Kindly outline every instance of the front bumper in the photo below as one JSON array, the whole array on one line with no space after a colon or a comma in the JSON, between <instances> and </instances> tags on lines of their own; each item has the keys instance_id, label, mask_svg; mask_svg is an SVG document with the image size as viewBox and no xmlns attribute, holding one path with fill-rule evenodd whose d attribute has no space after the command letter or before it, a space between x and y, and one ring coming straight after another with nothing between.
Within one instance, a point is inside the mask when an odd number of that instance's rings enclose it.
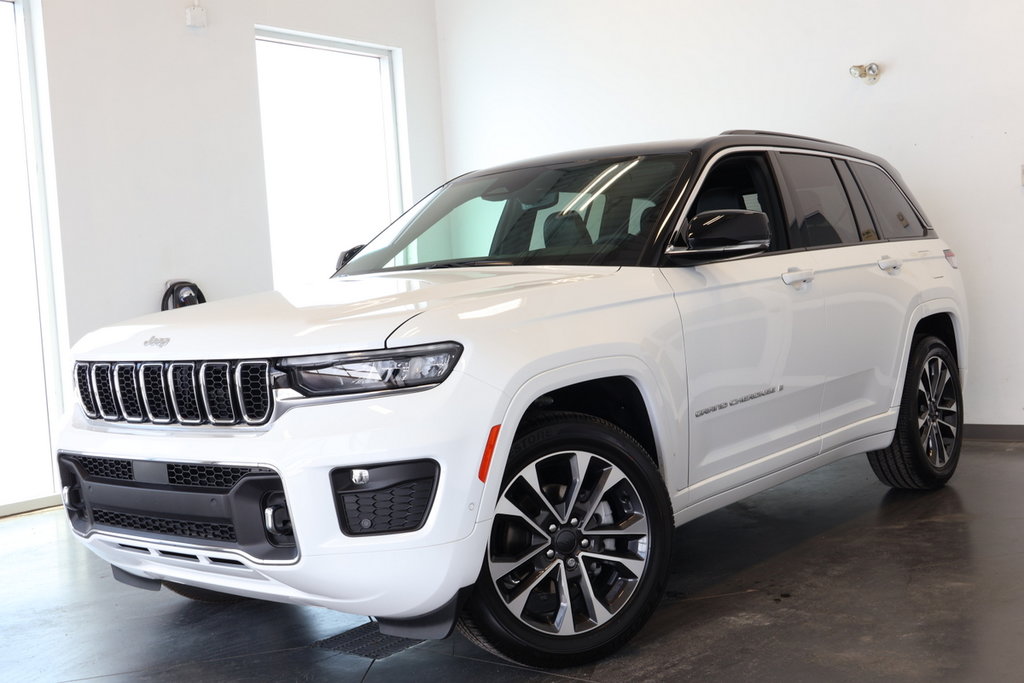
<instances>
[{"instance_id":1,"label":"front bumper","mask_svg":"<svg viewBox=\"0 0 1024 683\"><path fill-rule=\"evenodd\" d=\"M142 484L118 487L120 483L86 477L79 500L69 501L72 520L94 498L122 516L94 516L91 509L71 525L87 547L115 566L143 578L172 581L251 597L330 608L351 613L398 619L417 617L442 607L478 576L490 523L477 521L483 486L477 476L489 429L500 420L503 398L496 389L463 374L431 389L413 393L375 396L293 408L261 427L202 427L135 425L88 420L77 409L65 423L58 443L61 454L96 459L120 459L145 464L135 469L152 473L171 463L228 468L253 468L234 488L214 492L209 489ZM339 470L348 478L350 471L395 463L436 462L436 487L421 525L413 530L387 533L355 533L340 517L336 499ZM141 505L149 517L162 518L161 508L194 511L198 501L209 506L211 518L245 519L236 538L136 522ZM266 495L280 484L294 534L294 546L261 535ZM242 485L254 490L235 496Z\"/></svg>"}]
</instances>

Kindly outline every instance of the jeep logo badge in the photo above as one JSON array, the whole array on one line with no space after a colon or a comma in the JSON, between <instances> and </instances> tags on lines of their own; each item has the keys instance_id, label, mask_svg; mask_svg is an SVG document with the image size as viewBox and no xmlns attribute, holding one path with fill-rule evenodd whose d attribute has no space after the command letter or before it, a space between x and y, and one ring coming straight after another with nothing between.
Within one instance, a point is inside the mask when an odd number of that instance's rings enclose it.
<instances>
[{"instance_id":1,"label":"jeep logo badge","mask_svg":"<svg viewBox=\"0 0 1024 683\"><path fill-rule=\"evenodd\" d=\"M162 348L167 345L170 341L170 337L162 337L152 336L142 344L147 347L157 347Z\"/></svg>"}]
</instances>

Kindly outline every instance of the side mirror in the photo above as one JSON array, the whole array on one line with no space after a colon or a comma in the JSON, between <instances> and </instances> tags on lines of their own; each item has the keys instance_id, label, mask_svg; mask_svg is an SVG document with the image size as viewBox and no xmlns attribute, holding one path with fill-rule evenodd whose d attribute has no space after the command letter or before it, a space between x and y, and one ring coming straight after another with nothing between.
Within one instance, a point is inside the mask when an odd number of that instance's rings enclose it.
<instances>
[{"instance_id":1,"label":"side mirror","mask_svg":"<svg viewBox=\"0 0 1024 683\"><path fill-rule=\"evenodd\" d=\"M340 270L345 265L363 249L365 245L358 245L341 253L336 264L336 270Z\"/></svg>"},{"instance_id":2,"label":"side mirror","mask_svg":"<svg viewBox=\"0 0 1024 683\"><path fill-rule=\"evenodd\" d=\"M771 234L767 215L762 212L726 209L699 213L690 220L686 229L686 246L672 246L667 250L668 255L700 260L706 260L751 254L767 250L770 245Z\"/></svg>"}]
</instances>

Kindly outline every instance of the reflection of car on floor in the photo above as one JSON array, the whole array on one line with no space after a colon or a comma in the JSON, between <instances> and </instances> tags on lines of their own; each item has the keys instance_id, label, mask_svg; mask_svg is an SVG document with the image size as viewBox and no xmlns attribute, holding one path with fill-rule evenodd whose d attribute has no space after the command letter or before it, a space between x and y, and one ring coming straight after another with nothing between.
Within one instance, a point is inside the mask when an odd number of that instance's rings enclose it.
<instances>
[{"instance_id":1,"label":"reflection of car on floor","mask_svg":"<svg viewBox=\"0 0 1024 683\"><path fill-rule=\"evenodd\" d=\"M965 302L956 260L888 163L845 146L780 134L734 132L699 141L639 145L556 156L463 175L426 197L365 247L348 250L336 276L311 289L269 293L171 311L98 330L76 345L75 383L80 401L59 438L59 462L68 514L76 534L129 584L170 588L195 599L263 598L375 616L386 634L444 638L456 622L475 641L519 662L549 666L574 664L607 655L638 631L656 606L665 582L673 526L842 457L866 452L879 479L896 488L938 488L954 473L960 449L966 329Z\"/></svg>"}]
</instances>

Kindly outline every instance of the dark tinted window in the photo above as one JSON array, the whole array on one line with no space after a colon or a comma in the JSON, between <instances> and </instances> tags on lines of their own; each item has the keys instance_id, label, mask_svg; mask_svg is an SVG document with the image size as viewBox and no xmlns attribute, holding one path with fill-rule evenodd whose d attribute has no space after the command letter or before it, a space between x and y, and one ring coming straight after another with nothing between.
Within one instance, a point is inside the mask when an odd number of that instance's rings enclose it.
<instances>
[{"instance_id":1,"label":"dark tinted window","mask_svg":"<svg viewBox=\"0 0 1024 683\"><path fill-rule=\"evenodd\" d=\"M852 163L851 166L858 182L864 191L882 238L894 239L905 238L919 238L925 235L925 229L910 203L889 176L879 168L861 163Z\"/></svg>"},{"instance_id":2,"label":"dark tinted window","mask_svg":"<svg viewBox=\"0 0 1024 683\"><path fill-rule=\"evenodd\" d=\"M855 181L846 161L835 160L835 164L841 178L854 212L862 241L875 241L880 239L861 190Z\"/></svg>"},{"instance_id":3,"label":"dark tinted window","mask_svg":"<svg viewBox=\"0 0 1024 683\"><path fill-rule=\"evenodd\" d=\"M848 243L856 243L860 241L851 206L832 160L828 157L792 154L780 154L780 161L795 203L797 231L805 247L812 247Z\"/></svg>"}]
</instances>

